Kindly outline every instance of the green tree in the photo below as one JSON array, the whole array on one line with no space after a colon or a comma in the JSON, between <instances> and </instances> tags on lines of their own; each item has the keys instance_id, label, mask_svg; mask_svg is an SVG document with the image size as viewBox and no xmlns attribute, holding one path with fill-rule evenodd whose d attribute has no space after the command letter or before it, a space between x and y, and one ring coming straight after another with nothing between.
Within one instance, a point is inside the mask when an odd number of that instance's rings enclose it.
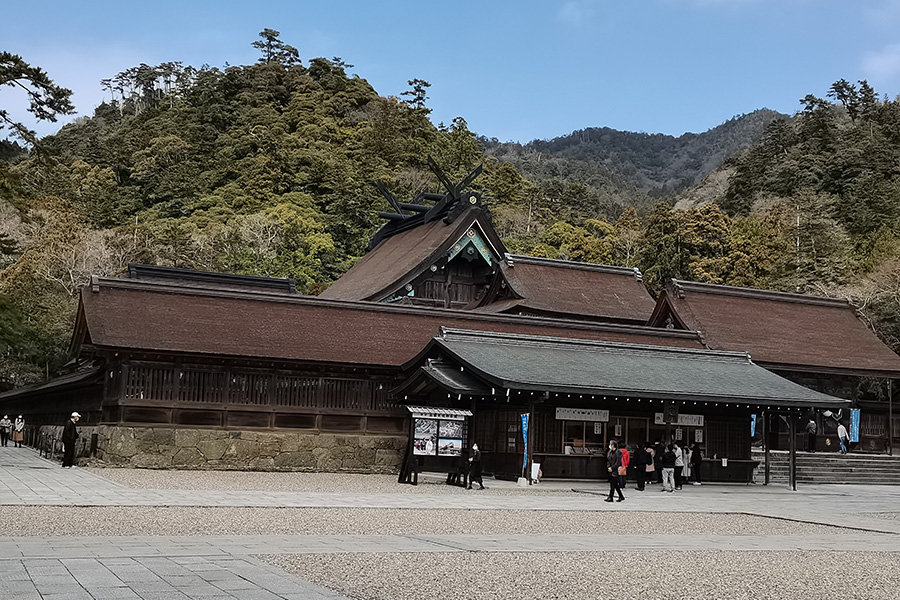
<instances>
[{"instance_id":1,"label":"green tree","mask_svg":"<svg viewBox=\"0 0 900 600\"><path fill-rule=\"evenodd\" d=\"M660 201L646 219L643 234L640 241L639 260L640 268L643 273L645 284L653 291L658 293L665 285L667 281L673 278L689 278L688 264L690 260L684 228L685 212L674 210L666 203Z\"/></svg>"},{"instance_id":2,"label":"green tree","mask_svg":"<svg viewBox=\"0 0 900 600\"><path fill-rule=\"evenodd\" d=\"M605 221L589 219L585 221L584 226L579 227L560 221L555 223L549 227L541 234L539 248L554 248L557 254L551 258L559 258L579 262L585 262L599 264L610 264L612 259L615 230L613 226Z\"/></svg>"},{"instance_id":3,"label":"green tree","mask_svg":"<svg viewBox=\"0 0 900 600\"><path fill-rule=\"evenodd\" d=\"M30 65L17 55L2 50L0 54L0 86L5 85L23 90L29 98L29 111L37 120L56 122L58 115L72 114L75 110L70 100L71 90L57 86L42 69ZM0 107L0 130L6 127L10 128L13 135L31 143L36 141L35 134L24 125L13 119L5 108Z\"/></svg>"},{"instance_id":4,"label":"green tree","mask_svg":"<svg viewBox=\"0 0 900 600\"><path fill-rule=\"evenodd\" d=\"M632 267L638 266L641 232L641 223L636 210L633 206L629 205L623 212L614 224L615 230L615 238L613 244L611 264Z\"/></svg>"},{"instance_id":5,"label":"green tree","mask_svg":"<svg viewBox=\"0 0 900 600\"><path fill-rule=\"evenodd\" d=\"M482 158L482 153L475 134L469 130L466 120L462 117L455 117L449 128L442 125L438 127L438 133L431 153L437 162L452 179L458 180L466 175Z\"/></svg>"},{"instance_id":6,"label":"green tree","mask_svg":"<svg viewBox=\"0 0 900 600\"><path fill-rule=\"evenodd\" d=\"M266 28L258 34L261 40L254 41L251 45L263 54L259 61L263 63L277 63L283 66L288 67L300 64L299 51L294 47L283 42L279 39L280 32L273 29Z\"/></svg>"},{"instance_id":7,"label":"green tree","mask_svg":"<svg viewBox=\"0 0 900 600\"><path fill-rule=\"evenodd\" d=\"M412 88L400 94L409 98L403 101L413 109L427 114L431 113L431 109L427 108L426 103L428 99L427 90L431 85L429 82L421 79L408 80L408 84Z\"/></svg>"}]
</instances>

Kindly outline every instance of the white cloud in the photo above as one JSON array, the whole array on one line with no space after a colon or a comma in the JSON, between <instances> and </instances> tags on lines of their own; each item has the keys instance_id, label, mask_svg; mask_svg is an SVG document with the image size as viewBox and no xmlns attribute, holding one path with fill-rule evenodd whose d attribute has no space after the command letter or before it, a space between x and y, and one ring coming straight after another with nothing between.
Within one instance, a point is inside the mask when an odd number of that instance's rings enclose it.
<instances>
[{"instance_id":1,"label":"white cloud","mask_svg":"<svg viewBox=\"0 0 900 600\"><path fill-rule=\"evenodd\" d=\"M572 0L562 5L557 14L557 19L566 24L572 26L580 26L593 20L596 16L598 12L599 0Z\"/></svg>"},{"instance_id":2,"label":"white cloud","mask_svg":"<svg viewBox=\"0 0 900 600\"><path fill-rule=\"evenodd\" d=\"M880 83L895 82L900 80L900 43L895 43L886 46L877 52L870 53L863 58L862 65L862 69L868 78Z\"/></svg>"}]
</instances>

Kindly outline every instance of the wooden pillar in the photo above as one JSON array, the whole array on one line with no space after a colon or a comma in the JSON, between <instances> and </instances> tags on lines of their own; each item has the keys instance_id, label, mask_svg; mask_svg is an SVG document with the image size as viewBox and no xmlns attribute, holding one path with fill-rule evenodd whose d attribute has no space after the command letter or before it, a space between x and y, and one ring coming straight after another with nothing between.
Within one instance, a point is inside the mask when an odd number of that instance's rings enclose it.
<instances>
[{"instance_id":1,"label":"wooden pillar","mask_svg":"<svg viewBox=\"0 0 900 600\"><path fill-rule=\"evenodd\" d=\"M796 453L797 449L796 434L796 419L793 415L789 414L787 420L789 432L789 487L795 492L797 488L796 483Z\"/></svg>"},{"instance_id":2,"label":"wooden pillar","mask_svg":"<svg viewBox=\"0 0 900 600\"><path fill-rule=\"evenodd\" d=\"M892 392L893 384L892 379L888 378L887 380L888 406L887 440L888 445L889 455L892 456L893 441L892 420L893 422L892 405Z\"/></svg>"},{"instance_id":3,"label":"wooden pillar","mask_svg":"<svg viewBox=\"0 0 900 600\"><path fill-rule=\"evenodd\" d=\"M768 411L764 411L762 417L762 433L764 452L764 485L768 485L770 482L770 447L768 438L771 424L771 415Z\"/></svg>"},{"instance_id":4,"label":"wooden pillar","mask_svg":"<svg viewBox=\"0 0 900 600\"><path fill-rule=\"evenodd\" d=\"M527 448L526 449L525 466L523 475L531 485L530 471L533 451L533 436L534 424L535 402L533 399L528 402L528 423L527 436L525 442Z\"/></svg>"}]
</instances>

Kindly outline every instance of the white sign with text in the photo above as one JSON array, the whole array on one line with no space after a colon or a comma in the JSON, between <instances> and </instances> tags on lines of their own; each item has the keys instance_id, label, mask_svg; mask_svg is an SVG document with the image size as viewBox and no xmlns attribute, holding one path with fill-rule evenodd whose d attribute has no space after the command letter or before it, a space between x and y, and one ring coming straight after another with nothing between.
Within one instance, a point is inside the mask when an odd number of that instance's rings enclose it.
<instances>
[{"instance_id":1,"label":"white sign with text","mask_svg":"<svg viewBox=\"0 0 900 600\"><path fill-rule=\"evenodd\" d=\"M555 417L558 420L586 421L601 422L609 422L609 410L588 409L557 407Z\"/></svg>"},{"instance_id":2,"label":"white sign with text","mask_svg":"<svg viewBox=\"0 0 900 600\"><path fill-rule=\"evenodd\" d=\"M671 423L673 425L691 427L700 427L704 426L704 415L679 414L677 419ZM655 414L654 423L658 425L665 425L663 413L660 412Z\"/></svg>"}]
</instances>

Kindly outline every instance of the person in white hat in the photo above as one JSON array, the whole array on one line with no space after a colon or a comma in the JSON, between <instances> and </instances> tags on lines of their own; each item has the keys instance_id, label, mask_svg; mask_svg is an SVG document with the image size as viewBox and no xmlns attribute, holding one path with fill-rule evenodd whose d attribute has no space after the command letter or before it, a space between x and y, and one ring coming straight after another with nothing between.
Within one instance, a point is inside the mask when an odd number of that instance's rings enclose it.
<instances>
[{"instance_id":1,"label":"person in white hat","mask_svg":"<svg viewBox=\"0 0 900 600\"><path fill-rule=\"evenodd\" d=\"M71 468L74 462L75 445L78 435L76 424L81 415L77 412L73 412L70 418L65 424L62 436L62 440L64 445L63 468Z\"/></svg>"},{"instance_id":2,"label":"person in white hat","mask_svg":"<svg viewBox=\"0 0 900 600\"><path fill-rule=\"evenodd\" d=\"M24 433L25 421L22 415L18 415L14 422L14 427L12 437L16 447L21 447L24 440Z\"/></svg>"}]
</instances>

